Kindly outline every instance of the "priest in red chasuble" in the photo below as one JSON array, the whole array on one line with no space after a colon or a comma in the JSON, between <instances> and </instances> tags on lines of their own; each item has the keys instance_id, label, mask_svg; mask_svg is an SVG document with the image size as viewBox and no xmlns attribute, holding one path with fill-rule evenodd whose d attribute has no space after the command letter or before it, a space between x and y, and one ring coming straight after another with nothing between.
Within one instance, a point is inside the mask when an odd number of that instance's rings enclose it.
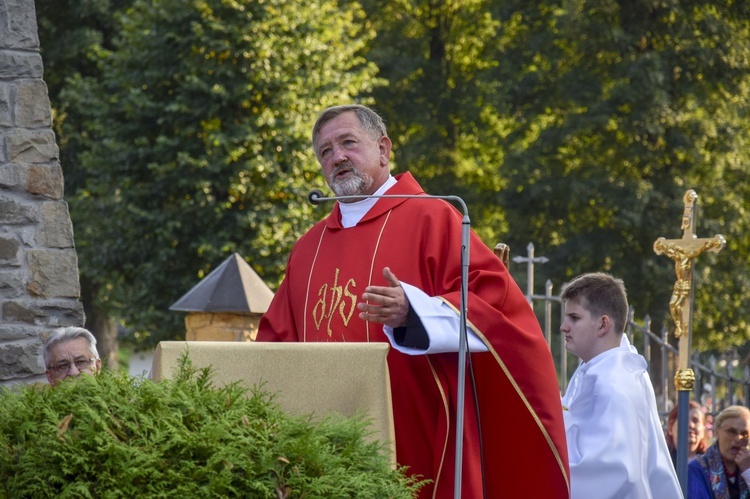
<instances>
[{"instance_id":1,"label":"priest in red chasuble","mask_svg":"<svg viewBox=\"0 0 750 499\"><path fill-rule=\"evenodd\" d=\"M261 318L258 341L339 342L391 342L388 356L394 417L397 463L430 483L421 490L420 498L454 498L457 387L461 281L462 215L449 203L439 200L375 198L350 202L336 202L329 216L312 227L295 245L288 258L286 274L266 314ZM569 472L560 395L552 357L532 309L500 260L473 232L471 236L466 328L476 390L466 389L461 485L461 498L569 498ZM389 164L392 145L380 116L363 105L330 107L320 115L313 130L313 146L328 184L336 195L419 195L425 193L410 173L391 176Z\"/></svg>"}]
</instances>

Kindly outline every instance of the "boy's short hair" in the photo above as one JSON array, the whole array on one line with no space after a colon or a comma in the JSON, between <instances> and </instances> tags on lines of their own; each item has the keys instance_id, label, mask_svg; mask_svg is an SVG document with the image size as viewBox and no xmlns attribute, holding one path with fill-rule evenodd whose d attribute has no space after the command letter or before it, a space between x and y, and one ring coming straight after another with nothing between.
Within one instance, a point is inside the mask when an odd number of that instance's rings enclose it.
<instances>
[{"instance_id":1,"label":"boy's short hair","mask_svg":"<svg viewBox=\"0 0 750 499\"><path fill-rule=\"evenodd\" d=\"M563 286L561 296L563 303L569 300L577 302L594 316L607 315L612 319L616 333L620 334L624 332L628 314L628 308L627 293L623 281L606 273L599 272L583 274L575 278Z\"/></svg>"}]
</instances>

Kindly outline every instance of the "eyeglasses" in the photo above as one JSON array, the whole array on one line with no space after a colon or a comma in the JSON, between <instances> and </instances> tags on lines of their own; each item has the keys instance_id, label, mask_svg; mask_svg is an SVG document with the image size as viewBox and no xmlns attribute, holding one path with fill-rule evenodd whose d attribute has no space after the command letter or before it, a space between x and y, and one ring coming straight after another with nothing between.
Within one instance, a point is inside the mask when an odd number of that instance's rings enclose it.
<instances>
[{"instance_id":1,"label":"eyeglasses","mask_svg":"<svg viewBox=\"0 0 750 499\"><path fill-rule=\"evenodd\" d=\"M739 437L742 440L746 440L750 439L750 433L747 432L749 431L745 431L741 433L736 430L737 429L731 428L727 428L721 430L734 439Z\"/></svg>"},{"instance_id":2,"label":"eyeglasses","mask_svg":"<svg viewBox=\"0 0 750 499\"><path fill-rule=\"evenodd\" d=\"M50 367L51 371L59 375L65 374L69 372L71 366L75 365L78 371L88 371L91 367L93 363L97 360L94 356L90 358L80 359L76 360L72 363L65 361L61 362L54 366Z\"/></svg>"}]
</instances>

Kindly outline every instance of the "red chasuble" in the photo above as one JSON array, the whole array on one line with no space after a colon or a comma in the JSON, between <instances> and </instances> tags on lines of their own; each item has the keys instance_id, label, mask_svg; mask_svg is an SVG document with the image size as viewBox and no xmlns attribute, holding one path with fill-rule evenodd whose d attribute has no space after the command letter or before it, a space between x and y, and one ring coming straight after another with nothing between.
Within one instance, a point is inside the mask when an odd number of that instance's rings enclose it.
<instances>
[{"instance_id":1,"label":"red chasuble","mask_svg":"<svg viewBox=\"0 0 750 499\"><path fill-rule=\"evenodd\" d=\"M466 401L461 483L463 499L482 498L482 464L487 498L569 498L567 452L559 390L552 357L532 309L500 260L472 233L470 252L467 324L485 343L490 351L471 354L471 363L476 381L479 418L476 414L474 395L470 385L465 392ZM360 320L356 306L367 285L387 286L381 272L386 265L401 280L445 301L455 310L459 310L461 271L461 214L449 204L438 200L380 199L355 227L343 229L338 203L327 218L318 223L301 238L290 253L284 279L259 327L258 341L329 341L388 342L381 325ZM458 359L457 353L409 356L391 349L388 358L392 391L397 461L412 473L433 481L421 491L420 498L454 498L455 438ZM386 194L423 194L423 190L409 173L404 173Z\"/></svg>"}]
</instances>

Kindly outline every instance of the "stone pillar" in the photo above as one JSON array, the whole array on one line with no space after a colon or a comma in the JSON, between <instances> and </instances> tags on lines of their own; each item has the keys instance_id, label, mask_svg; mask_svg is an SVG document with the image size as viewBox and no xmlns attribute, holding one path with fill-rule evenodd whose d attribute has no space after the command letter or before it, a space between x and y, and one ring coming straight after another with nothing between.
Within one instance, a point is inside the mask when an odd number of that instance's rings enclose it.
<instances>
[{"instance_id":1,"label":"stone pillar","mask_svg":"<svg viewBox=\"0 0 750 499\"><path fill-rule=\"evenodd\" d=\"M54 134L51 127L51 112L47 88L43 80L43 65L39 49L34 0L0 0L0 385L44 381L44 367L39 357L43 335L54 327L70 325L83 326L84 317L80 294L77 257L67 203L63 199L63 176Z\"/></svg>"}]
</instances>

